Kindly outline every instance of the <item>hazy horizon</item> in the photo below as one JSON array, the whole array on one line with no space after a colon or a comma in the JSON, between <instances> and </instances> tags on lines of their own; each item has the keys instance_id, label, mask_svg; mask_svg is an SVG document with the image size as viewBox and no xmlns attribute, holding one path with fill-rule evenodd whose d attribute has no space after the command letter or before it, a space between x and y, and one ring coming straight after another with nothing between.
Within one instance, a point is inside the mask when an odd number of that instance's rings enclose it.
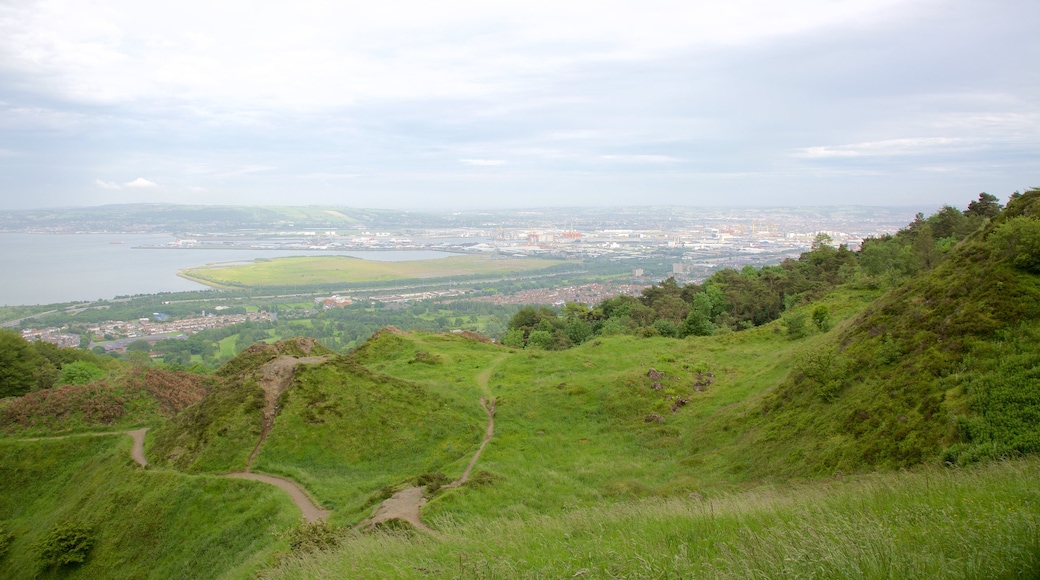
<instances>
[{"instance_id":1,"label":"hazy horizon","mask_svg":"<svg viewBox=\"0 0 1040 580\"><path fill-rule=\"evenodd\" d=\"M303 205L422 210L509 209L540 207L813 207L850 205L937 208L944 204L962 206L984 190L1004 200L1014 191L1040 185L1040 41L1031 29L1040 18L1036 1L829 0L705 2L422 2L206 3L191 0L173 5L107 0L89 5L61 0L0 6L0 209L40 209L148 202L217 205Z\"/></svg>"}]
</instances>

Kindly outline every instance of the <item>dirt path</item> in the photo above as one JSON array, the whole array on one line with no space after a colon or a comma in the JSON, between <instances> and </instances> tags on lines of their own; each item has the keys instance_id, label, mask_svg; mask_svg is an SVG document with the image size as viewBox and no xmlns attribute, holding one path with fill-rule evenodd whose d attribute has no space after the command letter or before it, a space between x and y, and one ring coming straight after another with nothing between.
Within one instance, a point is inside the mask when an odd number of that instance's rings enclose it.
<instances>
[{"instance_id":1,"label":"dirt path","mask_svg":"<svg viewBox=\"0 0 1040 580\"><path fill-rule=\"evenodd\" d=\"M148 428L142 428L137 430L129 431L125 432L133 438L133 444L131 452L132 458L142 467L146 467L148 464L144 454L144 439Z\"/></svg>"},{"instance_id":2,"label":"dirt path","mask_svg":"<svg viewBox=\"0 0 1040 580\"><path fill-rule=\"evenodd\" d=\"M289 479L263 474L239 472L228 474L224 477L258 481L279 487L287 492L293 501L300 509L306 522L313 522L324 519L332 512L317 507L299 485Z\"/></svg>"},{"instance_id":3,"label":"dirt path","mask_svg":"<svg viewBox=\"0 0 1040 580\"><path fill-rule=\"evenodd\" d=\"M460 486L467 481L473 468L478 460L482 452L487 444L493 436L494 428L494 422L495 400L491 399L489 405L484 398L480 398L480 403L487 414L488 418L488 425L483 440L459 479L442 487L447 488L455 488Z\"/></svg>"},{"instance_id":4,"label":"dirt path","mask_svg":"<svg viewBox=\"0 0 1040 580\"><path fill-rule=\"evenodd\" d=\"M425 486L416 486L399 491L379 505L368 520L362 523L364 529L370 529L379 524L396 519L407 521L422 532L435 533L420 520L420 508L427 502L423 494ZM459 479L441 488L457 488L466 482L484 449L493 436L494 428L495 399L482 397L480 403L488 417L488 423L483 440ZM486 369L476 376L476 382L486 394L489 380L494 368L506 358L504 354L492 361Z\"/></svg>"},{"instance_id":5,"label":"dirt path","mask_svg":"<svg viewBox=\"0 0 1040 580\"><path fill-rule=\"evenodd\" d=\"M290 387L298 364L314 364L325 362L328 356L299 358L283 354L264 365L260 370L261 374L260 383L265 395L265 405L261 435L254 449L247 460L246 473L251 473L252 464L263 443L273 426L274 420L277 414L277 400L282 393Z\"/></svg>"},{"instance_id":6,"label":"dirt path","mask_svg":"<svg viewBox=\"0 0 1040 580\"><path fill-rule=\"evenodd\" d=\"M325 519L331 511L322 509L314 504L301 486L289 479L270 475L252 473L252 464L262 445L273 426L278 409L277 402L280 395L291 386L297 364L318 364L327 360L328 356L314 357L295 357L283 354L261 367L260 385L264 391L265 405L261 435L248 459L245 472L228 473L226 477L259 481L274 485L286 491L302 513L306 521L310 522Z\"/></svg>"},{"instance_id":7,"label":"dirt path","mask_svg":"<svg viewBox=\"0 0 1040 580\"><path fill-rule=\"evenodd\" d=\"M132 437L133 441L131 456L141 467L146 467L148 463L144 455L144 449L143 447L145 434L149 428L136 429L138 430L126 431L97 432L73 434L60 436L44 437L26 438L14 439L20 441L33 441L56 440L66 439L74 437L86 437L116 435L128 435Z\"/></svg>"}]
</instances>

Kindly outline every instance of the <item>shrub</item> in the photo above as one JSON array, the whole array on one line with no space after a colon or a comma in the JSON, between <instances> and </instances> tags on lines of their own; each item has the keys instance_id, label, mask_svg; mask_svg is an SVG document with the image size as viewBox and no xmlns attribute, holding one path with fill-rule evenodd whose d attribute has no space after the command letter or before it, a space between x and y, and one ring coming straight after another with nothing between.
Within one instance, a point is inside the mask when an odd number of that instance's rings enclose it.
<instances>
[{"instance_id":1,"label":"shrub","mask_svg":"<svg viewBox=\"0 0 1040 580\"><path fill-rule=\"evenodd\" d=\"M553 340L552 336L548 331L542 330L535 330L537 331L532 331L528 339L528 346L545 350L550 350L553 346Z\"/></svg>"},{"instance_id":2,"label":"shrub","mask_svg":"<svg viewBox=\"0 0 1040 580\"><path fill-rule=\"evenodd\" d=\"M84 385L100 378L105 374L103 370L91 363L83 361L78 361L66 364L62 367L59 381L61 384Z\"/></svg>"},{"instance_id":3,"label":"shrub","mask_svg":"<svg viewBox=\"0 0 1040 580\"><path fill-rule=\"evenodd\" d=\"M831 328L830 315L828 307L824 305L819 305L814 310L812 314L812 320L814 325L822 332L826 332Z\"/></svg>"},{"instance_id":4,"label":"shrub","mask_svg":"<svg viewBox=\"0 0 1040 580\"><path fill-rule=\"evenodd\" d=\"M4 526L3 522L0 522L0 560L2 560L6 553L8 549L13 538L13 534L7 533Z\"/></svg>"},{"instance_id":5,"label":"shrub","mask_svg":"<svg viewBox=\"0 0 1040 580\"><path fill-rule=\"evenodd\" d=\"M989 241L993 249L1003 258L1008 260L1016 267L1036 273L1040 273L1040 219L1024 216L1019 216L1010 219L996 228L990 236Z\"/></svg>"},{"instance_id":6,"label":"shrub","mask_svg":"<svg viewBox=\"0 0 1040 580\"><path fill-rule=\"evenodd\" d=\"M785 327L788 338L793 340L802 338L807 335L808 329L806 323L807 317L804 312L794 312L785 317L782 324Z\"/></svg>"},{"instance_id":7,"label":"shrub","mask_svg":"<svg viewBox=\"0 0 1040 580\"><path fill-rule=\"evenodd\" d=\"M408 362L409 364L418 363L433 365L443 364L442 358L438 355L425 351L417 351L414 356L413 360Z\"/></svg>"},{"instance_id":8,"label":"shrub","mask_svg":"<svg viewBox=\"0 0 1040 580\"><path fill-rule=\"evenodd\" d=\"M331 549L339 545L342 538L341 530L324 520L320 520L313 522L307 522L302 520L289 529L285 536L293 553L309 553Z\"/></svg>"},{"instance_id":9,"label":"shrub","mask_svg":"<svg viewBox=\"0 0 1040 580\"><path fill-rule=\"evenodd\" d=\"M35 544L39 562L46 567L63 567L84 562L94 542L91 528L81 524L65 522L54 526L48 534Z\"/></svg>"}]
</instances>

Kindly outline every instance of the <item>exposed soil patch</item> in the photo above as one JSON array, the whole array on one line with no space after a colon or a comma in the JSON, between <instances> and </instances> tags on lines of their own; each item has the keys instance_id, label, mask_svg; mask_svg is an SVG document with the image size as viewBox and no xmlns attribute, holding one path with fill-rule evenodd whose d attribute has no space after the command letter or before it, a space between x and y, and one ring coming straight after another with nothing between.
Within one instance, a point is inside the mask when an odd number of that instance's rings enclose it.
<instances>
[{"instance_id":1,"label":"exposed soil patch","mask_svg":"<svg viewBox=\"0 0 1040 580\"><path fill-rule=\"evenodd\" d=\"M280 395L291 386L297 364L314 364L325 362L328 356L299 358L286 355L282 355L265 364L260 370L261 377L259 383L264 392L265 404L262 429L260 438L250 455L245 472L250 474L253 461L273 425L277 410L277 402Z\"/></svg>"},{"instance_id":2,"label":"exposed soil patch","mask_svg":"<svg viewBox=\"0 0 1040 580\"><path fill-rule=\"evenodd\" d=\"M144 454L144 439L148 428L143 428L141 429L125 432L133 438L133 444L131 452L132 458L142 467L146 467L148 464Z\"/></svg>"},{"instance_id":3,"label":"exposed soil patch","mask_svg":"<svg viewBox=\"0 0 1040 580\"><path fill-rule=\"evenodd\" d=\"M401 520L406 521L421 531L432 533L431 529L421 522L419 514L420 509L426 502L423 493L425 486L411 487L398 492L380 504L368 521L364 528L370 529L377 525L393 520Z\"/></svg>"},{"instance_id":4,"label":"exposed soil patch","mask_svg":"<svg viewBox=\"0 0 1040 580\"><path fill-rule=\"evenodd\" d=\"M420 521L420 509L427 501L423 493L426 486L416 486L407 488L394 494L379 505L368 520L363 523L365 529L370 529L377 525L393 520L402 520L409 523L419 530L429 533L434 532ZM492 437L494 430L494 418L495 402L492 398L489 404L485 399L481 397L480 402L488 416L488 425L482 442L459 479L440 488L442 489L459 487L468 480L471 472L485 447Z\"/></svg>"}]
</instances>

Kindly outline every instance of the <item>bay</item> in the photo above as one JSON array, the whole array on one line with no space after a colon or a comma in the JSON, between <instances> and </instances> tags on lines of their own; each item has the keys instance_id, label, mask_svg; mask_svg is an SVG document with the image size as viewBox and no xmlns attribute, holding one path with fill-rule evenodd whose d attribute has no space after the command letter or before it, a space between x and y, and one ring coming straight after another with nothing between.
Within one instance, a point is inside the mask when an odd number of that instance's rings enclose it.
<instances>
[{"instance_id":1,"label":"bay","mask_svg":"<svg viewBox=\"0 0 1040 580\"><path fill-rule=\"evenodd\" d=\"M123 295L146 294L162 292L204 290L207 286L176 276L179 270L217 262L250 261L259 258L323 255L341 255L379 261L398 261L442 258L453 254L429 250L375 251L341 251L252 249L246 250L224 249L144 249L135 246L166 244L175 240L172 236L151 234L40 234L0 233L0 305L24 305L108 299Z\"/></svg>"}]
</instances>

